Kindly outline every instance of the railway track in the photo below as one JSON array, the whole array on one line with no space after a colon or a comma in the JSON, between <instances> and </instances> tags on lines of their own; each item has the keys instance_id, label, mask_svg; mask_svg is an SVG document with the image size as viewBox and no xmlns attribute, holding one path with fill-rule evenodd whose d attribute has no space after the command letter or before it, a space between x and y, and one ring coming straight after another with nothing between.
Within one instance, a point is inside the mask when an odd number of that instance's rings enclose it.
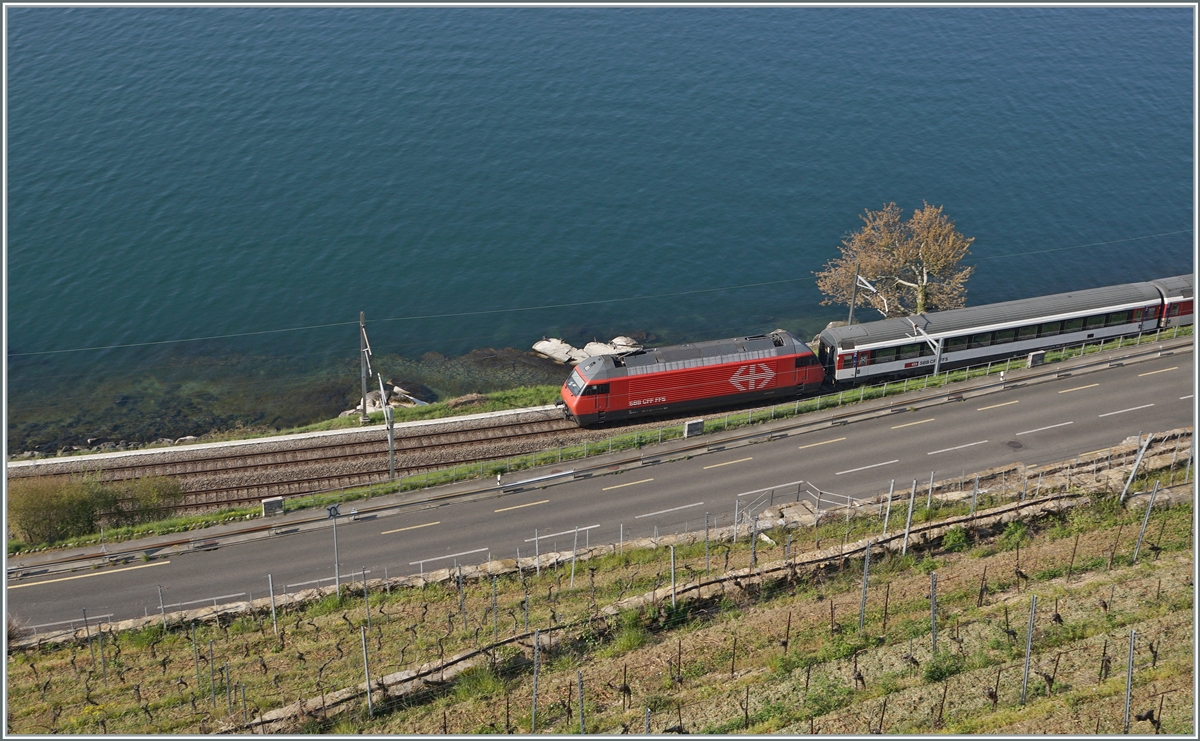
<instances>
[{"instance_id":1,"label":"railway track","mask_svg":"<svg viewBox=\"0 0 1200 741\"><path fill-rule=\"evenodd\" d=\"M258 441L249 445L220 448L166 450L149 461L133 456L111 459L55 462L51 471L42 466L10 469L10 476L92 473L107 482L165 475L179 479L185 491L185 500L174 512L197 511L256 503L265 497L301 495L345 487L356 487L389 480L389 454L386 432L369 439L330 441L327 437L285 441ZM396 475L407 476L458 465L486 462L544 447L553 439L562 436L564 443L588 434L566 420L542 415L525 414L513 421L486 420L486 424L465 424L460 420L448 420L444 425L396 429Z\"/></svg>"}]
</instances>

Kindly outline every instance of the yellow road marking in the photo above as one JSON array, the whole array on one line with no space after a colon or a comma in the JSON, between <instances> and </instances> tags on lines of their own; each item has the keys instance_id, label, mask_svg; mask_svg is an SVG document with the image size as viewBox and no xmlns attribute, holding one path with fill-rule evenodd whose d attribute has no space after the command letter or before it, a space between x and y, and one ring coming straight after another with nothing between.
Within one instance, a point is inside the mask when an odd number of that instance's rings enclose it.
<instances>
[{"instance_id":1,"label":"yellow road marking","mask_svg":"<svg viewBox=\"0 0 1200 741\"><path fill-rule=\"evenodd\" d=\"M703 467L704 470L731 464L743 462L752 460L752 457L747 457L745 458L712 465Z\"/></svg>"},{"instance_id":2,"label":"yellow road marking","mask_svg":"<svg viewBox=\"0 0 1200 741\"><path fill-rule=\"evenodd\" d=\"M499 513L531 506L547 503L551 500L541 500L541 501L512 506L504 508L494 510L494 512Z\"/></svg>"},{"instance_id":3,"label":"yellow road marking","mask_svg":"<svg viewBox=\"0 0 1200 741\"><path fill-rule=\"evenodd\" d=\"M797 447L799 449L803 449L822 445L846 440L846 437L840 437L842 438L833 439Z\"/></svg>"},{"instance_id":4,"label":"yellow road marking","mask_svg":"<svg viewBox=\"0 0 1200 741\"><path fill-rule=\"evenodd\" d=\"M930 418L923 420L904 424L900 425L894 426L890 429L897 429L910 426L917 425L925 423L934 421L934 418Z\"/></svg>"},{"instance_id":5,"label":"yellow road marking","mask_svg":"<svg viewBox=\"0 0 1200 741\"><path fill-rule=\"evenodd\" d=\"M440 521L427 523L418 525L410 526L382 532L383 535L389 534L432 526L440 524Z\"/></svg>"},{"instance_id":6,"label":"yellow road marking","mask_svg":"<svg viewBox=\"0 0 1200 741\"><path fill-rule=\"evenodd\" d=\"M1172 367L1154 371L1138 374L1139 377L1146 376L1173 370L1177 370L1178 366L1174 366L1176 367Z\"/></svg>"},{"instance_id":7,"label":"yellow road marking","mask_svg":"<svg viewBox=\"0 0 1200 741\"><path fill-rule=\"evenodd\" d=\"M1087 385L1064 390L1057 392L1060 394L1095 387L1099 385L1099 383L1095 383Z\"/></svg>"},{"instance_id":8,"label":"yellow road marking","mask_svg":"<svg viewBox=\"0 0 1200 741\"><path fill-rule=\"evenodd\" d=\"M606 491L614 489L621 488L637 484L646 483L654 480L652 477L647 479L641 480L613 486L603 488L602 491Z\"/></svg>"},{"instance_id":9,"label":"yellow road marking","mask_svg":"<svg viewBox=\"0 0 1200 741\"><path fill-rule=\"evenodd\" d=\"M171 561L165 561L161 562L153 563L113 570L98 571L94 573L59 578L24 584L10 585L6 588L14 589L41 585L108 574L157 566L168 565Z\"/></svg>"},{"instance_id":10,"label":"yellow road marking","mask_svg":"<svg viewBox=\"0 0 1200 741\"><path fill-rule=\"evenodd\" d=\"M980 411L992 409L1009 405L1019 403L1019 400L1013 400L1015 401L1006 402L998 404L983 407L976 410Z\"/></svg>"}]
</instances>

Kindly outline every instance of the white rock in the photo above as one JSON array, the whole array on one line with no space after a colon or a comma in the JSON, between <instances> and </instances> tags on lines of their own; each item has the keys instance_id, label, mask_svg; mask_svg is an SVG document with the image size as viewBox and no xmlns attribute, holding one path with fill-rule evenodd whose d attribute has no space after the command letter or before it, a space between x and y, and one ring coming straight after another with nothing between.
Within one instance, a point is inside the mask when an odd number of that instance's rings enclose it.
<instances>
[{"instance_id":1,"label":"white rock","mask_svg":"<svg viewBox=\"0 0 1200 741\"><path fill-rule=\"evenodd\" d=\"M177 445L196 441L198 438L195 436L185 436L175 440L173 444Z\"/></svg>"},{"instance_id":2,"label":"white rock","mask_svg":"<svg viewBox=\"0 0 1200 741\"><path fill-rule=\"evenodd\" d=\"M596 356L614 354L618 351L616 347L608 344L593 341L588 343L583 349L587 356L592 357Z\"/></svg>"},{"instance_id":3,"label":"white rock","mask_svg":"<svg viewBox=\"0 0 1200 741\"><path fill-rule=\"evenodd\" d=\"M613 338L610 343L608 343L619 350L640 349L642 345L628 336L620 336Z\"/></svg>"},{"instance_id":4,"label":"white rock","mask_svg":"<svg viewBox=\"0 0 1200 741\"><path fill-rule=\"evenodd\" d=\"M559 362L566 363L572 359L572 352L578 352L572 346L558 338L542 339L535 343L532 347L534 351Z\"/></svg>"}]
</instances>

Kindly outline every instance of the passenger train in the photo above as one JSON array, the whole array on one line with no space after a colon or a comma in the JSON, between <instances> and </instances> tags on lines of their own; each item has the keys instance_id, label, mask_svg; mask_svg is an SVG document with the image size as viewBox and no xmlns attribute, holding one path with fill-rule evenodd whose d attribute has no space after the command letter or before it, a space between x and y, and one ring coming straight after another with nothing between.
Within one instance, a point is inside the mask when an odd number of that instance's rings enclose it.
<instances>
[{"instance_id":1,"label":"passenger train","mask_svg":"<svg viewBox=\"0 0 1200 741\"><path fill-rule=\"evenodd\" d=\"M818 391L823 385L842 386L885 381L1022 356L1029 353L1191 324L1193 320L1193 276L1185 275L1151 281L1099 288L826 329L815 338L817 353L785 329L761 335L702 342L588 358L572 370L561 390L564 413L581 426L717 407L751 400L792 398Z\"/></svg>"}]
</instances>

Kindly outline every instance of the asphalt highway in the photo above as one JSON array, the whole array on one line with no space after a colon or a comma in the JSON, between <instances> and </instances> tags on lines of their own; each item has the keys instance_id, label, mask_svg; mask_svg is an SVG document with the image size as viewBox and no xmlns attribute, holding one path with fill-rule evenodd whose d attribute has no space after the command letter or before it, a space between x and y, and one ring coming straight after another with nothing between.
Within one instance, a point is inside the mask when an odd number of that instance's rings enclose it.
<instances>
[{"instance_id":1,"label":"asphalt highway","mask_svg":"<svg viewBox=\"0 0 1200 741\"><path fill-rule=\"evenodd\" d=\"M570 480L497 498L462 501L366 520L340 519L337 528L338 559L343 582L365 570L369 578L401 575L487 560L571 549L577 527L579 547L663 533L702 530L706 513L715 527L732 523L735 505L759 507L822 491L822 506L885 491L893 479L898 492L927 483L932 471L939 480L1016 462L1035 466L1111 446L1139 433L1193 425L1193 354L1190 349L1167 356L996 391L990 394L754 444L588 479ZM84 607L90 616L113 614L112 620L158 613L160 585L167 607L236 594L220 602L267 596L269 573L277 593L330 583L335 570L332 526L145 562L11 583L7 588L8 612L34 625L76 618Z\"/></svg>"}]
</instances>

